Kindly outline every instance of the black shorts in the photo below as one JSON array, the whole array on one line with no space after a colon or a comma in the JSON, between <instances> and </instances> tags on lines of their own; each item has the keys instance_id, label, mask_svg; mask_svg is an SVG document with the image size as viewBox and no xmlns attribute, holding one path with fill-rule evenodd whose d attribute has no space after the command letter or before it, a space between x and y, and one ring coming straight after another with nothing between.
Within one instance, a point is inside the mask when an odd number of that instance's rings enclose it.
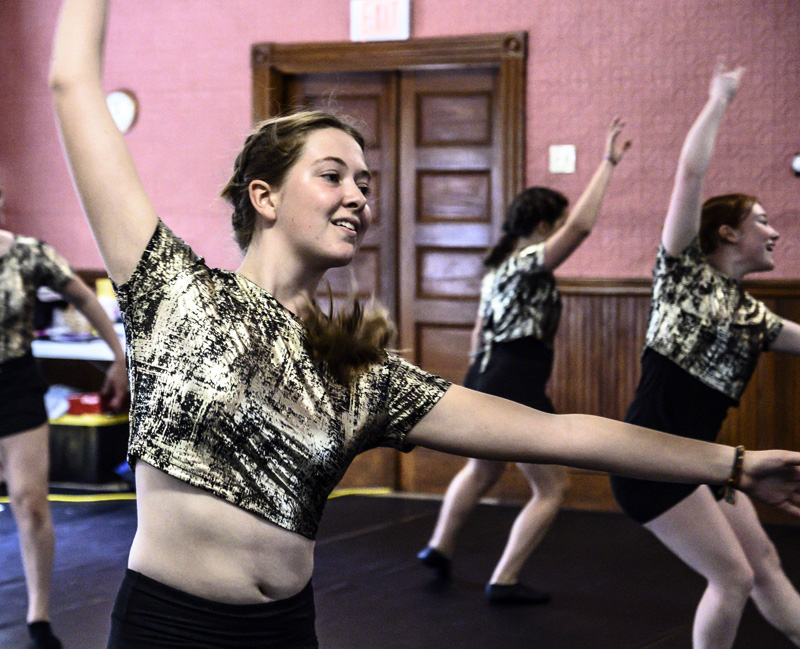
<instances>
[{"instance_id":1,"label":"black shorts","mask_svg":"<svg viewBox=\"0 0 800 649\"><path fill-rule=\"evenodd\" d=\"M554 406L545 391L552 370L553 360L553 350L534 337L525 337L508 342L496 343L492 346L486 367L481 371L483 356L479 354L470 367L463 382L464 387L511 400L526 406L550 413L555 413Z\"/></svg>"},{"instance_id":2,"label":"black shorts","mask_svg":"<svg viewBox=\"0 0 800 649\"><path fill-rule=\"evenodd\" d=\"M243 605L220 603L185 593L131 570L127 570L113 607L111 630L107 649L274 649L319 649L315 629L315 612L312 586L310 582L300 593L288 598L263 604Z\"/></svg>"},{"instance_id":3,"label":"black shorts","mask_svg":"<svg viewBox=\"0 0 800 649\"><path fill-rule=\"evenodd\" d=\"M47 415L44 403L44 396L48 386L33 356L29 353L25 356L0 363L0 434L0 438L36 428L47 422Z\"/></svg>"},{"instance_id":4,"label":"black shorts","mask_svg":"<svg viewBox=\"0 0 800 649\"><path fill-rule=\"evenodd\" d=\"M628 410L625 418L626 422L672 434L711 442L715 441L729 408L737 404L733 399L698 380L667 358L648 348L642 356L642 374L634 400ZM611 475L611 486L615 497L622 510L634 520L642 524L649 522L669 510L695 491L699 485L641 480ZM711 487L718 500L722 497L722 488Z\"/></svg>"}]
</instances>

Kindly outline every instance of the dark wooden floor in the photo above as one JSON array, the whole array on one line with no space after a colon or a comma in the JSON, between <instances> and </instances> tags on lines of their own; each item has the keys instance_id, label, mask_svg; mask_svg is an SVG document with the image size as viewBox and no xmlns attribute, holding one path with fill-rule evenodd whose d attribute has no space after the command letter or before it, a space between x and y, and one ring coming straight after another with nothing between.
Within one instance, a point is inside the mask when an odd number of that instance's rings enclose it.
<instances>
[{"instance_id":1,"label":"dark wooden floor","mask_svg":"<svg viewBox=\"0 0 800 649\"><path fill-rule=\"evenodd\" d=\"M642 529L621 515L564 511L525 570L522 578L553 593L552 603L542 607L502 608L487 606L482 592L517 509L510 506L481 505L463 535L454 566L453 581L443 586L416 562L415 555L428 538L438 510L438 501L387 497L346 496L330 500L318 541L314 582L318 614L318 632L323 649L501 648L506 649L689 649L692 614L704 583ZM67 649L97 649L104 648L111 606L125 567L127 553L135 525L135 502L53 503L57 543L52 620ZM25 596L14 525L7 505L0 515L0 649L22 649L28 645L23 621ZM740 628L736 649L790 649L793 645L770 627L750 605ZM768 528L782 555L786 572L800 585L800 527L774 526Z\"/></svg>"}]
</instances>

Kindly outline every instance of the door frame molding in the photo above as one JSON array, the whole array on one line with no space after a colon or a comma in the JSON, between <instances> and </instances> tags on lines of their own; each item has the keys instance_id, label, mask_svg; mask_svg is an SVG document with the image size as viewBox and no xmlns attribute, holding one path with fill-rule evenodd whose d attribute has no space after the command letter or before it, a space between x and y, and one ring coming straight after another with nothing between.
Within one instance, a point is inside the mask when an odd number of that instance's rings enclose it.
<instances>
[{"instance_id":1,"label":"door frame molding","mask_svg":"<svg viewBox=\"0 0 800 649\"><path fill-rule=\"evenodd\" d=\"M256 122L275 115L283 108L286 80L288 75L333 72L366 72L444 69L455 66L494 67L498 69L498 100L504 157L501 163L503 182L503 205L508 205L525 186L525 124L527 33L521 31L503 33L410 39L405 41L358 42L258 43L251 45L252 100L252 120Z\"/></svg>"}]
</instances>

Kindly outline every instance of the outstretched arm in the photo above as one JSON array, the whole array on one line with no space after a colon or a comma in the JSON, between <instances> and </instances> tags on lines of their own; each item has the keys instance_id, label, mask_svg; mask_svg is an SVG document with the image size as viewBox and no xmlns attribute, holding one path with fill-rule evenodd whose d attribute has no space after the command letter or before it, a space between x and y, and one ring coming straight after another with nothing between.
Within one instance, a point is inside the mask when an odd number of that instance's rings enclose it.
<instances>
[{"instance_id":1,"label":"outstretched arm","mask_svg":"<svg viewBox=\"0 0 800 649\"><path fill-rule=\"evenodd\" d=\"M94 293L81 279L75 276L62 291L63 297L85 316L100 336L109 346L114 356L114 360L106 372L106 376L102 392L109 397L111 409L118 411L122 409L126 403L129 391L124 352L112 323Z\"/></svg>"},{"instance_id":2,"label":"outstretched arm","mask_svg":"<svg viewBox=\"0 0 800 649\"><path fill-rule=\"evenodd\" d=\"M725 484L731 475L734 456L734 448L666 434L614 420L588 415L553 415L534 410L513 402L458 386L451 386L439 402L420 420L406 438L411 443L449 453L471 457L519 462L561 464L646 479L691 483ZM751 451L746 454L741 487L756 498L800 516L800 454L786 451Z\"/></svg>"},{"instance_id":3,"label":"outstretched arm","mask_svg":"<svg viewBox=\"0 0 800 649\"><path fill-rule=\"evenodd\" d=\"M723 64L718 62L710 86L708 100L689 131L682 147L672 193L662 233L662 242L667 252L674 257L679 255L699 233L702 203L703 181L711 161L720 124L727 106L733 99L739 87L744 68L740 67L726 72Z\"/></svg>"},{"instance_id":4,"label":"outstretched arm","mask_svg":"<svg viewBox=\"0 0 800 649\"><path fill-rule=\"evenodd\" d=\"M54 43L50 72L50 84L63 146L75 185L110 277L121 284L130 277L157 224L157 217L144 191L125 142L107 109L102 82L102 52L104 43L107 2L103 0L66 0L62 6Z\"/></svg>"},{"instance_id":5,"label":"outstretched arm","mask_svg":"<svg viewBox=\"0 0 800 649\"><path fill-rule=\"evenodd\" d=\"M617 140L625 123L618 118L614 118L607 134L604 157L580 198L568 215L562 227L546 241L544 255L544 265L552 271L565 261L592 231L598 215L615 166L616 166L632 143L628 140L621 144Z\"/></svg>"}]
</instances>

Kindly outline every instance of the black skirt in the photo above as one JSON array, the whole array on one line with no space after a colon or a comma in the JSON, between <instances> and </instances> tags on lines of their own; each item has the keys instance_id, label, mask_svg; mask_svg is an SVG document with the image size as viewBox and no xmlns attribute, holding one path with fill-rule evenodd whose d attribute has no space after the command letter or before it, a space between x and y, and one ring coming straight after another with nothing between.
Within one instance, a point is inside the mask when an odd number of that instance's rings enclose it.
<instances>
[{"instance_id":1,"label":"black skirt","mask_svg":"<svg viewBox=\"0 0 800 649\"><path fill-rule=\"evenodd\" d=\"M464 387L508 399L535 409L550 413L555 413L553 404L545 392L546 386L551 374L553 362L553 350L534 337L525 337L508 342L496 343L492 346L486 367L481 371L483 354L478 355L470 367L463 382Z\"/></svg>"},{"instance_id":2,"label":"black skirt","mask_svg":"<svg viewBox=\"0 0 800 649\"><path fill-rule=\"evenodd\" d=\"M36 428L47 422L47 415L44 403L44 396L48 386L33 356L29 353L25 356L0 363L0 438Z\"/></svg>"},{"instance_id":3,"label":"black skirt","mask_svg":"<svg viewBox=\"0 0 800 649\"><path fill-rule=\"evenodd\" d=\"M715 441L729 408L738 404L732 398L705 384L662 355L648 348L642 356L642 374L634 399L625 416L626 422L668 433L710 442ZM664 513L694 492L699 485L658 482L611 476L612 492L623 511L639 523L646 523ZM715 495L720 499L722 490L715 487Z\"/></svg>"},{"instance_id":4,"label":"black skirt","mask_svg":"<svg viewBox=\"0 0 800 649\"><path fill-rule=\"evenodd\" d=\"M128 569L113 607L111 631L107 649L318 649L318 643L315 630L315 614L313 590L310 582L300 593L288 598L263 604L243 605L220 603L186 593Z\"/></svg>"}]
</instances>

